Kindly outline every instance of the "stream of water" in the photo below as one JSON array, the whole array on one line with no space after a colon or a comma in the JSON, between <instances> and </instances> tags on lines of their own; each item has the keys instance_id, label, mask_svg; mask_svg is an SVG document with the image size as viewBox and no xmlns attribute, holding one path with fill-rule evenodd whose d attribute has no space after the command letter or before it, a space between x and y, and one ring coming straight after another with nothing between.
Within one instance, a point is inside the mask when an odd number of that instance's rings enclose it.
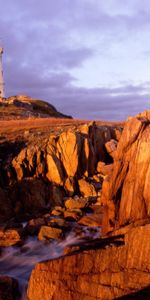
<instances>
[{"instance_id":1,"label":"stream of water","mask_svg":"<svg viewBox=\"0 0 150 300\"><path fill-rule=\"evenodd\" d=\"M65 240L61 241L38 241L37 238L31 238L31 237L27 239L22 247L9 247L3 248L0 258L0 274L3 275L10 276L17 279L19 283L20 290L22 295L21 299L26 300L26 292L28 280L31 272L36 263L57 258L63 255L65 247L79 244L83 241L83 237L77 235L72 231L66 238ZM88 237L95 238L99 237L100 233L100 229L95 230L94 237L90 230L84 228L84 238Z\"/></svg>"}]
</instances>

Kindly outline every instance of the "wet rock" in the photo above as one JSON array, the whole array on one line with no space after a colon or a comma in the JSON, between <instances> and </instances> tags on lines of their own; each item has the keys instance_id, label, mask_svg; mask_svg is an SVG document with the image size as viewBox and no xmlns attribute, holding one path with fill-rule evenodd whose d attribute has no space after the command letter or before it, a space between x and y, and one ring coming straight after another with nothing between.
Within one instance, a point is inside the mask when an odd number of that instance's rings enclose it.
<instances>
[{"instance_id":1,"label":"wet rock","mask_svg":"<svg viewBox=\"0 0 150 300\"><path fill-rule=\"evenodd\" d=\"M66 299L68 300L83 299L101 300L114 299L127 295L125 299L131 299L134 292L135 296L133 299L146 299L144 295L144 290L148 289L150 282L150 257L148 254L150 251L150 224L129 230L126 234L124 240L124 245L118 237L103 239L92 242L90 251L89 247L84 251L55 260L37 264L30 277L28 289L28 296L29 300L52 299ZM141 298L136 297L141 293ZM147 292L147 296L149 300L149 293Z\"/></svg>"},{"instance_id":2,"label":"wet rock","mask_svg":"<svg viewBox=\"0 0 150 300\"><path fill-rule=\"evenodd\" d=\"M22 240L23 234L23 230L21 229L8 229L6 230L0 229L0 247L3 247L12 246L21 242Z\"/></svg>"},{"instance_id":3,"label":"wet rock","mask_svg":"<svg viewBox=\"0 0 150 300\"><path fill-rule=\"evenodd\" d=\"M20 298L20 295L18 283L16 279L6 276L0 276L0 300L15 300Z\"/></svg>"},{"instance_id":4,"label":"wet rock","mask_svg":"<svg viewBox=\"0 0 150 300\"><path fill-rule=\"evenodd\" d=\"M25 229L29 234L34 235L32 234L37 234L41 226L46 225L46 221L45 218L37 218L35 219L31 219L27 224L25 228Z\"/></svg>"},{"instance_id":5,"label":"wet rock","mask_svg":"<svg viewBox=\"0 0 150 300\"><path fill-rule=\"evenodd\" d=\"M59 228L64 228L68 226L68 225L64 219L60 218L56 218L49 220L47 223L47 225L52 227Z\"/></svg>"},{"instance_id":6,"label":"wet rock","mask_svg":"<svg viewBox=\"0 0 150 300\"><path fill-rule=\"evenodd\" d=\"M78 180L79 189L82 196L86 197L93 196L97 196L96 190L95 189L93 185L88 182L84 179L79 179L81 180Z\"/></svg>"},{"instance_id":7,"label":"wet rock","mask_svg":"<svg viewBox=\"0 0 150 300\"><path fill-rule=\"evenodd\" d=\"M72 210L68 210L64 212L64 218L69 221L74 221L72 222L77 221L80 219L80 216L77 211Z\"/></svg>"},{"instance_id":8,"label":"wet rock","mask_svg":"<svg viewBox=\"0 0 150 300\"><path fill-rule=\"evenodd\" d=\"M41 240L45 240L49 239L60 240L62 237L62 230L60 229L47 226L42 226L40 229L38 236L38 239Z\"/></svg>"},{"instance_id":9,"label":"wet rock","mask_svg":"<svg viewBox=\"0 0 150 300\"><path fill-rule=\"evenodd\" d=\"M65 210L65 208L58 206L57 206L52 210L51 215L56 216L62 216Z\"/></svg>"},{"instance_id":10,"label":"wet rock","mask_svg":"<svg viewBox=\"0 0 150 300\"><path fill-rule=\"evenodd\" d=\"M92 214L87 216L83 216L79 221L78 224L84 225L85 226L100 227L102 226L102 220L103 214L101 213L98 214L98 213L93 214L95 213Z\"/></svg>"}]
</instances>

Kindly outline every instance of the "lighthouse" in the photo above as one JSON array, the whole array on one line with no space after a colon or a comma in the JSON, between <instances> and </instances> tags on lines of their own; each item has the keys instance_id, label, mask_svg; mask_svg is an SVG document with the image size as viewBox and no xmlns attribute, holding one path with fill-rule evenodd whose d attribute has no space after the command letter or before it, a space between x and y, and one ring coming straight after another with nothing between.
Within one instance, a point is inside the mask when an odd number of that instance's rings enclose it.
<instances>
[{"instance_id":1,"label":"lighthouse","mask_svg":"<svg viewBox=\"0 0 150 300\"><path fill-rule=\"evenodd\" d=\"M3 75L2 60L3 49L4 48L0 47L0 97L3 98L5 97L4 88L4 82Z\"/></svg>"}]
</instances>

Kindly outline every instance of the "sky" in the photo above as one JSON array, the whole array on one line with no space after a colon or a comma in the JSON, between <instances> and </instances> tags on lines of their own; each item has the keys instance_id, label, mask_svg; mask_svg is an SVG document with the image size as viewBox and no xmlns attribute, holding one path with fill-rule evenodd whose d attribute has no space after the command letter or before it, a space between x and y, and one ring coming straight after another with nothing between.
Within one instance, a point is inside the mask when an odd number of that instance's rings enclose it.
<instances>
[{"instance_id":1,"label":"sky","mask_svg":"<svg viewBox=\"0 0 150 300\"><path fill-rule=\"evenodd\" d=\"M0 0L1 6L0 29L0 44L4 47L3 66L6 96L17 95L28 95L34 98L42 99L52 104L59 110L76 118L96 120L123 120L130 116L150 108L150 0L144 0L24 0Z\"/></svg>"}]
</instances>

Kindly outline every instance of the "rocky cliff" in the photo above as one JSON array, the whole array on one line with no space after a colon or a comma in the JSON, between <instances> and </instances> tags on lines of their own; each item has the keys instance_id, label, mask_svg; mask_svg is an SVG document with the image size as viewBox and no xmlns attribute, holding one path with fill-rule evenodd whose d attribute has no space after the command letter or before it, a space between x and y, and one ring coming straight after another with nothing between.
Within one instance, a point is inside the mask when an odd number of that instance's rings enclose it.
<instances>
[{"instance_id":1,"label":"rocky cliff","mask_svg":"<svg viewBox=\"0 0 150 300\"><path fill-rule=\"evenodd\" d=\"M94 243L88 244L87 248L81 247L74 253L58 260L38 264L31 274L28 290L28 296L30 300L37 299L63 299L101 300L108 299L150 299L150 263L149 259L150 247L150 214L149 210L150 200L150 176L149 168L150 162L150 116L148 111L127 121L116 149L114 147L114 142L109 142L106 146L109 150L113 149L112 154L114 161L103 183L101 201L104 209L102 231L103 229L103 237ZM99 163L99 167L102 168L102 163Z\"/></svg>"},{"instance_id":2,"label":"rocky cliff","mask_svg":"<svg viewBox=\"0 0 150 300\"><path fill-rule=\"evenodd\" d=\"M1 170L0 177L0 189L1 199L0 212L1 220L6 220L12 217L17 217L23 214L31 213L31 215L36 211L46 208L46 206L53 207L57 205L63 205L63 201L64 197L75 196L75 195L97 197L98 195L96 191L95 186L101 187L101 177L93 178L94 175L98 174L97 167L98 163L106 161L112 162L112 159L106 150L105 144L113 138L118 139L122 131L121 127L113 126L101 126L91 123L80 126L75 130L69 129L61 133L48 135L44 139L35 137L27 142L25 140L1 143L0 148L0 154L1 158L0 165ZM5 200L5 207L3 204Z\"/></svg>"},{"instance_id":3,"label":"rocky cliff","mask_svg":"<svg viewBox=\"0 0 150 300\"><path fill-rule=\"evenodd\" d=\"M38 240L59 240L64 239L70 227L70 221L74 221L74 232L79 239L78 243L64 249L64 256L58 259L37 264L30 277L27 294L29 300L37 300L58 299L70 300L74 299L85 300L130 299L150 299L150 198L150 112L148 111L127 120L123 128L115 125L99 125L94 122L80 126L72 127L61 130L32 139L29 134L27 139L5 142L0 144L1 154L0 193L0 214L3 227L0 233L0 241L2 246L13 245L22 241L25 234L38 235ZM19 220L29 220L24 230L19 224ZM82 226L86 229L91 228L90 235L84 235ZM97 237L93 235L97 229ZM10 218L14 219L10 225Z\"/></svg>"},{"instance_id":4,"label":"rocky cliff","mask_svg":"<svg viewBox=\"0 0 150 300\"><path fill-rule=\"evenodd\" d=\"M71 117L61 113L57 111L55 107L47 102L38 99L34 99L28 96L24 95L16 95L18 96L13 96L3 99L0 96L0 120L7 120L18 119L35 118L46 118L50 117L59 118L71 118Z\"/></svg>"}]
</instances>

